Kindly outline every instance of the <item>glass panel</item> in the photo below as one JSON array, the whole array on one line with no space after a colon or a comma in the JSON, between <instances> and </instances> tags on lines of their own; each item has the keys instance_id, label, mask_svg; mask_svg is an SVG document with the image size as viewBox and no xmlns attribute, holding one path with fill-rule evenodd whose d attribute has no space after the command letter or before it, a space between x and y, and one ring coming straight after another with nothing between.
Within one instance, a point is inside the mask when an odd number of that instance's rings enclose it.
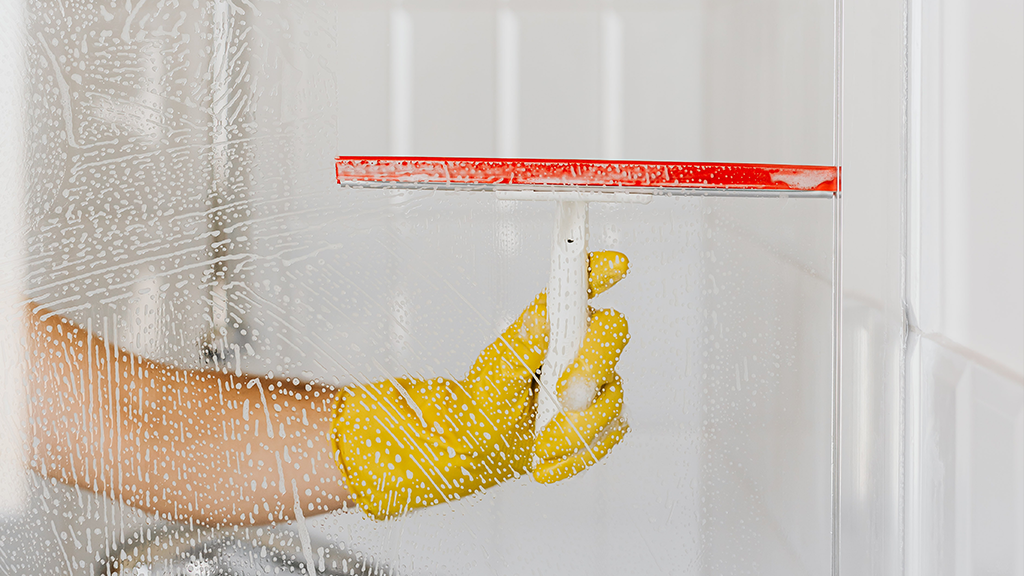
<instances>
[{"instance_id":1,"label":"glass panel","mask_svg":"<svg viewBox=\"0 0 1024 576\"><path fill-rule=\"evenodd\" d=\"M18 148L4 157L1 360L3 379L2 475L7 489L0 502L0 567L7 573L173 573L177 571L367 573L824 573L831 568L833 204L832 197L655 197L648 205L592 204L589 249L620 251L630 257L631 273L593 305L625 314L631 339L618 364L630 432L605 456L574 477L550 485L491 470L485 479L503 481L485 491L385 520L372 520L352 502L328 440L335 389L370 390L399 378L446 378L460 386L474 361L546 286L555 203L498 200L492 192L344 188L336 184L333 159L340 154L394 153L658 159L832 164L832 4L814 1L740 7L673 4L406 3L401 5L146 1L106 4L27 1L12 9L2 65L12 67L3 123ZM519 430L498 437L520 445L528 435Z\"/></svg>"}]
</instances>

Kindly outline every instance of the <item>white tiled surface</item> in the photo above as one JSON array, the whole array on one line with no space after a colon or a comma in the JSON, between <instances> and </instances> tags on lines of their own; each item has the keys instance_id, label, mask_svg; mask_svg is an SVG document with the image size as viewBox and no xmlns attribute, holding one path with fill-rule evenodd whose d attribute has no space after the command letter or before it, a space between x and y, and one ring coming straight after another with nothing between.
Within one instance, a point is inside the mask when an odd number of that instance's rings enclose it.
<instances>
[{"instance_id":1,"label":"white tiled surface","mask_svg":"<svg viewBox=\"0 0 1024 576\"><path fill-rule=\"evenodd\" d=\"M1022 491L1019 415L1024 353L1024 210L1021 206L1024 96L1024 26L1020 2L946 0L939 2L847 2L845 6L844 242L843 567L846 574L1021 574L1024 550L1019 503Z\"/></svg>"},{"instance_id":2,"label":"white tiled surface","mask_svg":"<svg viewBox=\"0 0 1024 576\"><path fill-rule=\"evenodd\" d=\"M1020 162L1024 148L1024 7L1018 2L945 0L941 2L913 4L912 81L918 83L911 98L911 160L907 311L910 346L907 357L907 565L909 574L1024 574L1024 314L1024 170Z\"/></svg>"},{"instance_id":3,"label":"white tiled surface","mask_svg":"<svg viewBox=\"0 0 1024 576\"><path fill-rule=\"evenodd\" d=\"M995 574L1016 575L1024 572L1024 404L1024 388L1013 377L996 372L932 340L915 338L909 355L911 376L919 382L919 414L910 420L911 432L916 441L909 458L914 468L908 480L909 495L915 500L910 518L912 535L908 558L912 574Z\"/></svg>"},{"instance_id":4,"label":"white tiled surface","mask_svg":"<svg viewBox=\"0 0 1024 576\"><path fill-rule=\"evenodd\" d=\"M923 333L940 335L999 364L1019 377L1024 377L1024 164L1024 107L1024 6L1020 2L947 0L921 5L921 36L919 125L920 157L912 201L916 203L915 242L911 244L911 303L915 322Z\"/></svg>"}]
</instances>

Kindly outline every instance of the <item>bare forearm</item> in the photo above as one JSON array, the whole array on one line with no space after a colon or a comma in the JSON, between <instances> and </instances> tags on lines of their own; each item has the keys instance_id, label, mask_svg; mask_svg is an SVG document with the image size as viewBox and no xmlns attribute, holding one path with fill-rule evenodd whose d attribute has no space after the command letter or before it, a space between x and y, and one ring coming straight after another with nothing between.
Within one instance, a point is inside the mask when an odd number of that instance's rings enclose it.
<instances>
[{"instance_id":1,"label":"bare forearm","mask_svg":"<svg viewBox=\"0 0 1024 576\"><path fill-rule=\"evenodd\" d=\"M342 478L330 452L327 436L334 390L316 384L176 368L130 354L95 337L60 316L34 309L28 316L32 386L29 414L33 440L32 465L39 471L64 482L103 492L128 504L172 518L191 518L207 524L266 523L344 507L347 497Z\"/></svg>"}]
</instances>

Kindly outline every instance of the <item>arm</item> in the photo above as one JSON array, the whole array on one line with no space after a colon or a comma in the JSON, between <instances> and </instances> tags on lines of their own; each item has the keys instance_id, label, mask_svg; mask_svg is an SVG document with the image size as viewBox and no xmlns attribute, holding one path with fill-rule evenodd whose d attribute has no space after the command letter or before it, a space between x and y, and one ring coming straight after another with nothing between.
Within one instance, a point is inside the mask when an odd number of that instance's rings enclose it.
<instances>
[{"instance_id":1,"label":"arm","mask_svg":"<svg viewBox=\"0 0 1024 576\"><path fill-rule=\"evenodd\" d=\"M535 438L535 375L547 350L546 298L543 292L500 337L483 351L464 380L402 378L347 388L335 406L336 391L317 384L177 368L133 355L91 335L68 320L39 307L27 311L30 390L31 466L45 476L100 492L125 503L173 519L193 519L205 524L259 524L342 508L353 502L374 518L391 518L411 509L457 499L531 470L538 481L548 483L565 479L594 464L622 439L629 427L621 416L622 389L614 368L629 336L624 317L610 310L593 312L581 352L558 381L559 396L577 380L598 390L591 406L564 410ZM591 253L589 294L594 297L625 276L629 263L623 254Z\"/></svg>"},{"instance_id":2,"label":"arm","mask_svg":"<svg viewBox=\"0 0 1024 576\"><path fill-rule=\"evenodd\" d=\"M185 370L133 355L94 336L60 316L38 307L27 310L29 369L32 378L28 413L31 432L31 466L45 476L106 494L112 498L169 519L191 518L205 524L263 524L332 510L350 505L342 476L332 456L328 439L335 389L317 384L228 374L210 370Z\"/></svg>"}]
</instances>

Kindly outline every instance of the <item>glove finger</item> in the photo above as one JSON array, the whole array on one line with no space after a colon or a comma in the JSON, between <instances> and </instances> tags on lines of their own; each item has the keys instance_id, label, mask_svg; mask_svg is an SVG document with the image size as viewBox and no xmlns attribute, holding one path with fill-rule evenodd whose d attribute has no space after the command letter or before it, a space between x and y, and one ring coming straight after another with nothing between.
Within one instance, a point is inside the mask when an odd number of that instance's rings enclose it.
<instances>
[{"instance_id":1,"label":"glove finger","mask_svg":"<svg viewBox=\"0 0 1024 576\"><path fill-rule=\"evenodd\" d=\"M515 407L517 412L521 406L524 390L528 388L541 365L547 352L549 328L546 305L546 294L541 292L500 337L480 354L467 376L466 381L475 400L499 409ZM628 260L625 255L617 252L595 252L589 256L590 276L589 294L595 295L605 291L624 277L628 269Z\"/></svg>"},{"instance_id":2,"label":"glove finger","mask_svg":"<svg viewBox=\"0 0 1024 576\"><path fill-rule=\"evenodd\" d=\"M621 414L623 403L623 392L619 375L614 375L614 381L603 386L598 396L590 407L578 412L564 411L557 414L538 436L534 448L534 452L542 462L551 462L585 449Z\"/></svg>"},{"instance_id":3,"label":"glove finger","mask_svg":"<svg viewBox=\"0 0 1024 576\"><path fill-rule=\"evenodd\" d=\"M545 356L548 345L548 324L546 310L546 294L540 293L515 321L490 345L481 352L466 377L467 391L482 409L494 409L506 414L514 404L516 412L520 411L522 403L530 397L523 392L529 391L531 383Z\"/></svg>"},{"instance_id":4,"label":"glove finger","mask_svg":"<svg viewBox=\"0 0 1024 576\"><path fill-rule=\"evenodd\" d=\"M629 430L629 425L624 417L618 416L605 430L588 449L576 453L568 458L552 462L543 462L536 467L533 473L535 480L540 483L553 483L570 477L591 466L606 455L615 445L619 443Z\"/></svg>"},{"instance_id":5,"label":"glove finger","mask_svg":"<svg viewBox=\"0 0 1024 576\"><path fill-rule=\"evenodd\" d=\"M499 372L498 379L509 378L518 380L526 376L532 377L540 367L547 350L549 328L546 311L546 293L540 293L515 322L511 324L495 342L481 353L470 372L470 377ZM591 297L604 292L624 277L628 270L628 258L618 251L592 252L589 257L589 292Z\"/></svg>"},{"instance_id":6,"label":"glove finger","mask_svg":"<svg viewBox=\"0 0 1024 576\"><path fill-rule=\"evenodd\" d=\"M573 363L564 371L557 384L557 390L563 408L570 411L579 411L589 406L600 386L614 380L614 371L620 356L629 339L628 324L624 315L617 311L608 309L594 311L591 315L590 321L584 341Z\"/></svg>"},{"instance_id":7,"label":"glove finger","mask_svg":"<svg viewBox=\"0 0 1024 576\"><path fill-rule=\"evenodd\" d=\"M589 254L588 268L589 278L588 296L592 298L604 292L613 286L627 274L630 260L623 254L615 251L596 251Z\"/></svg>"}]
</instances>

